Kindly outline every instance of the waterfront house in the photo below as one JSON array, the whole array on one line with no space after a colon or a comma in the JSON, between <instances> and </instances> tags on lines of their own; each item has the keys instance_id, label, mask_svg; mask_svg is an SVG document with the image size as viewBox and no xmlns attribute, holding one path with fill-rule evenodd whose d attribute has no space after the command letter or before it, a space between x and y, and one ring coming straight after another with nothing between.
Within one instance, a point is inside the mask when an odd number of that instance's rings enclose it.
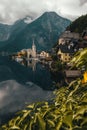
<instances>
[{"instance_id":1,"label":"waterfront house","mask_svg":"<svg viewBox=\"0 0 87 130\"><path fill-rule=\"evenodd\" d=\"M67 45L59 45L59 49L57 53L59 59L64 62L69 62L74 52L73 48L71 47L73 46Z\"/></svg>"},{"instance_id":2,"label":"waterfront house","mask_svg":"<svg viewBox=\"0 0 87 130\"><path fill-rule=\"evenodd\" d=\"M49 53L48 53L44 51L43 50L40 54L40 58L48 58L49 57Z\"/></svg>"}]
</instances>

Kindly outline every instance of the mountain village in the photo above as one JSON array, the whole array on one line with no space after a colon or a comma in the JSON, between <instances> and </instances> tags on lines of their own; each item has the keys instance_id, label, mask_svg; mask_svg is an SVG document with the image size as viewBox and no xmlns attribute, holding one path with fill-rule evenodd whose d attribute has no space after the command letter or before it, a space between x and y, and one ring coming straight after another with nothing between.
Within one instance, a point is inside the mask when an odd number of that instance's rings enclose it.
<instances>
[{"instance_id":1,"label":"mountain village","mask_svg":"<svg viewBox=\"0 0 87 130\"><path fill-rule=\"evenodd\" d=\"M52 48L51 52L50 53L45 51L42 51L38 53L37 48L36 48L34 40L33 39L32 48L24 49L23 49L15 54L13 56L12 54L12 59L13 59L22 64L23 65L25 65L25 61L27 61L27 66L33 67L32 68L34 71L35 69L37 61L38 62L44 65L48 65L50 69L53 73L53 70L55 73L55 65L52 64L55 64L55 60L53 60L52 56L56 56L57 57L56 62L60 61L62 65L63 63L64 65L63 72L66 78L66 82L69 83L74 79L80 77L84 74L85 78L85 82L87 82L87 73L83 73L85 72L85 67L84 65L82 70L76 69L78 68L71 69L72 67L72 63L71 65L70 61L77 51L83 50L83 49L87 47L87 29L85 29L82 34L77 33L68 31L63 32L61 36L59 37L56 47Z\"/></svg>"},{"instance_id":2,"label":"mountain village","mask_svg":"<svg viewBox=\"0 0 87 130\"><path fill-rule=\"evenodd\" d=\"M16 22L16 24L8 27L8 32L2 30L0 40L1 38L0 58L1 56L0 65L0 85L1 85L0 89L1 95L0 93L1 99L0 116L0 130L20 129L21 130L82 130L87 130L87 15L82 16L77 19L71 23L71 21L67 19L60 16L53 12L46 12L34 21L28 24L24 24L24 20ZM18 114L14 115L15 111ZM9 33L9 38L7 37Z\"/></svg>"}]
</instances>

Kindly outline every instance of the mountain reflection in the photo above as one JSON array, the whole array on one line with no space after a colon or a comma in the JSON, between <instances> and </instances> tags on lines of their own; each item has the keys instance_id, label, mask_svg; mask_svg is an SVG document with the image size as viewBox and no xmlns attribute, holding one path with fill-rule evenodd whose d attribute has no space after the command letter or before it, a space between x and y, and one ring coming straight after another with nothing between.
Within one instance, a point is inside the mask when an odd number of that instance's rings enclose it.
<instances>
[{"instance_id":1,"label":"mountain reflection","mask_svg":"<svg viewBox=\"0 0 87 130\"><path fill-rule=\"evenodd\" d=\"M26 85L27 82L31 82L37 85L43 89L46 90L52 90L54 89L52 85L53 85L53 81L51 77L51 75L49 71L49 69L48 69L39 63L36 62L38 61L31 61L33 62L29 61L29 62L24 60L22 63L22 60L20 64L17 62L8 58L9 57L0 57L0 74L1 72L0 78L0 82L8 80L14 80L23 85ZM33 66L33 71L32 69Z\"/></svg>"}]
</instances>

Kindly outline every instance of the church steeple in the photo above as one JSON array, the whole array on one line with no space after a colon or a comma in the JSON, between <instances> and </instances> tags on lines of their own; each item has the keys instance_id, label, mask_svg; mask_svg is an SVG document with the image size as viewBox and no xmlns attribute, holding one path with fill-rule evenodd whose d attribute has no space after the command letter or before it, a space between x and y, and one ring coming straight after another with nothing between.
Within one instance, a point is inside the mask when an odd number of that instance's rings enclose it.
<instances>
[{"instance_id":1,"label":"church steeple","mask_svg":"<svg viewBox=\"0 0 87 130\"><path fill-rule=\"evenodd\" d=\"M32 50L36 50L36 46L35 45L34 40L33 38L32 49Z\"/></svg>"},{"instance_id":2,"label":"church steeple","mask_svg":"<svg viewBox=\"0 0 87 130\"><path fill-rule=\"evenodd\" d=\"M33 57L36 57L36 47L34 42L34 38L33 40L32 47L32 53Z\"/></svg>"},{"instance_id":3,"label":"church steeple","mask_svg":"<svg viewBox=\"0 0 87 130\"><path fill-rule=\"evenodd\" d=\"M35 46L34 40L33 38L33 42L32 46Z\"/></svg>"}]
</instances>

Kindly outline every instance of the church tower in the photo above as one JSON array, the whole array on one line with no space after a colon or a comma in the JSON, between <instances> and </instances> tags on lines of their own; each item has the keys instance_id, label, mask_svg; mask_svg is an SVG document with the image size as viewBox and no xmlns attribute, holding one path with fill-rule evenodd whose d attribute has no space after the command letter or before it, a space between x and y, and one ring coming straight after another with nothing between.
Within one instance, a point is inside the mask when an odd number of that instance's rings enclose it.
<instances>
[{"instance_id":1,"label":"church tower","mask_svg":"<svg viewBox=\"0 0 87 130\"><path fill-rule=\"evenodd\" d=\"M36 56L36 47L34 43L34 39L33 38L32 50L32 57L35 58Z\"/></svg>"}]
</instances>

